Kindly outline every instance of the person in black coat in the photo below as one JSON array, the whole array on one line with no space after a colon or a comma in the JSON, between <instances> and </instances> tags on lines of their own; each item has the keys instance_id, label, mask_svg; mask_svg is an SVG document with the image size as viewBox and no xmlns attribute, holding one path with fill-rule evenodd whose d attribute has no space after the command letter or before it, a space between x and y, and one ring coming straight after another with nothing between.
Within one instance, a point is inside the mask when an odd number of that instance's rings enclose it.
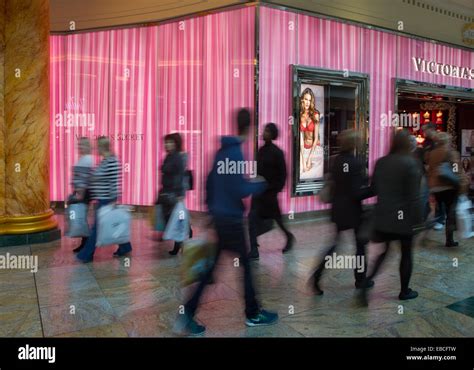
<instances>
[{"instance_id":1,"label":"person in black coat","mask_svg":"<svg viewBox=\"0 0 474 370\"><path fill-rule=\"evenodd\" d=\"M347 130L338 135L338 140L341 152L333 159L329 169L329 173L333 186L333 197L331 213L331 220L335 223L337 231L334 244L325 252L323 260L317 267L310 280L316 295L322 295L323 291L320 287L319 283L327 261L327 257L332 256L335 251L343 231L353 229L356 241L356 258L364 262L364 267L355 269L354 271L356 288L361 288L366 276L365 255L365 247L368 242L366 238L362 236L360 230L362 222L362 206L361 201L369 196L365 171L365 166L361 159L357 158L354 153L360 141L358 133L353 130Z\"/></svg>"},{"instance_id":2,"label":"person in black coat","mask_svg":"<svg viewBox=\"0 0 474 370\"><path fill-rule=\"evenodd\" d=\"M165 147L167 154L161 168L162 177L161 178L162 186L160 190L157 203L161 205L163 210L163 215L166 223L168 222L174 207L180 200L184 199L185 189L184 191L183 181L185 168L182 156L179 150L180 144L175 134L169 134L164 137ZM182 245L182 242L175 242L173 250L168 253L175 256L179 251Z\"/></svg>"},{"instance_id":3,"label":"person in black coat","mask_svg":"<svg viewBox=\"0 0 474 370\"><path fill-rule=\"evenodd\" d=\"M266 219L275 220L281 230L285 233L286 239L286 244L282 253L288 252L293 246L295 239L293 235L284 225L282 216L277 197L284 187L287 175L285 161L283 151L272 142L278 138L278 127L273 123L268 123L265 127L263 134L263 138L265 143L259 150L257 156L257 174L265 179L268 184L267 190L262 194L252 198L251 210L249 214L249 226L250 248L249 258L258 260L259 256L257 238L257 225L259 221Z\"/></svg>"},{"instance_id":4,"label":"person in black coat","mask_svg":"<svg viewBox=\"0 0 474 370\"><path fill-rule=\"evenodd\" d=\"M373 270L366 278L367 282L376 275L387 253L391 241L400 241L401 246L400 277L401 283L400 300L412 299L417 297L418 293L410 289L409 285L412 269L412 249L413 237L417 228L421 224L423 211L420 194L421 169L411 152L410 133L405 130L399 130L394 136L389 154L379 159L376 163L371 184L371 192L378 197L377 203L374 210L374 240L384 243L384 250L376 259ZM363 289L359 298L361 304L367 305L367 292Z\"/></svg>"}]
</instances>

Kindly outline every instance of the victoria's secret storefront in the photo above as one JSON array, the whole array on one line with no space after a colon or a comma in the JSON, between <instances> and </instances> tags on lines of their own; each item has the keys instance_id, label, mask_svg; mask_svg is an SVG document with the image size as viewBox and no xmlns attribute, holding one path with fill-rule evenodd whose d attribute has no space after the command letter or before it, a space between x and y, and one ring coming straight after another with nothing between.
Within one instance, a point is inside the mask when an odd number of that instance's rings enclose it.
<instances>
[{"instance_id":1,"label":"victoria's secret storefront","mask_svg":"<svg viewBox=\"0 0 474 370\"><path fill-rule=\"evenodd\" d=\"M417 132L417 122L423 124L427 118L455 136L456 144L461 145L462 128L474 130L474 52L360 26L263 5L251 5L211 14L145 27L51 36L51 200L62 201L69 192L70 168L77 159L75 144L79 136L109 135L123 164L123 204L151 205L155 198L160 175L158 169L163 157L162 136L175 130L183 134L190 167L195 172L196 186L186 197L190 210L204 210L204 181L220 136L235 133L232 112L243 106L255 108L259 133L267 121L279 125L280 136L276 143L286 152L289 177L286 188L280 195L283 211L296 213L324 209L317 196L330 155L337 153L336 135L346 128L358 128L367 140L367 148L360 154L367 156L370 171L376 159L386 154L394 127L403 125ZM245 145L245 153L253 159L255 143Z\"/></svg>"}]
</instances>

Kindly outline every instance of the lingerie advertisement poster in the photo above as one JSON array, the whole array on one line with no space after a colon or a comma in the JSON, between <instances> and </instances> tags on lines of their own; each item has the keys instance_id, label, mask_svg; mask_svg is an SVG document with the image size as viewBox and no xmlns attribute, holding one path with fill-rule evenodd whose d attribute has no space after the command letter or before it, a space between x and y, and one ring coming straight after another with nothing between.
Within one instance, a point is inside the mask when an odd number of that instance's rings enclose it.
<instances>
[{"instance_id":1,"label":"lingerie advertisement poster","mask_svg":"<svg viewBox=\"0 0 474 370\"><path fill-rule=\"evenodd\" d=\"M301 84L299 118L299 180L315 180L322 179L324 174L324 149L325 144L324 131L324 118L325 114L324 109L324 86L305 84Z\"/></svg>"}]
</instances>

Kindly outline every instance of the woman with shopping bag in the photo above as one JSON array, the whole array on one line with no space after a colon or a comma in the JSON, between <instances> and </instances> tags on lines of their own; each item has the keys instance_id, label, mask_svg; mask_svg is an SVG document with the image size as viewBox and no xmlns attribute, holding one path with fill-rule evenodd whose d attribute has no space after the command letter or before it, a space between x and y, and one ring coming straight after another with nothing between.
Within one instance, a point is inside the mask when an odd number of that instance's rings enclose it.
<instances>
[{"instance_id":1,"label":"woman with shopping bag","mask_svg":"<svg viewBox=\"0 0 474 370\"><path fill-rule=\"evenodd\" d=\"M74 254L80 252L84 247L89 235L89 227L87 221L88 206L90 201L90 197L88 187L93 164L93 158L91 154L91 146L89 138L85 137L81 137L78 142L79 158L78 162L74 165L72 170L73 174L72 184L73 188L73 192L68 198L68 204L67 213L68 225L67 236L74 238L81 238L81 244L73 250Z\"/></svg>"},{"instance_id":2,"label":"woman with shopping bag","mask_svg":"<svg viewBox=\"0 0 474 370\"><path fill-rule=\"evenodd\" d=\"M183 210L184 192L183 180L185 165L181 154L179 150L181 147L181 142L177 138L177 134L167 134L164 139L165 149L167 153L161 168L161 188L158 195L157 204L161 210L165 221L166 227L163 239L175 240L174 249L168 252L171 255L177 255L182 246L182 239L175 234L169 231L171 229L175 230L177 226L182 228L184 222L188 224L187 234L189 234L189 216L186 210ZM174 213L174 217L171 216L178 203L179 205Z\"/></svg>"},{"instance_id":3,"label":"woman with shopping bag","mask_svg":"<svg viewBox=\"0 0 474 370\"><path fill-rule=\"evenodd\" d=\"M99 210L103 207L110 206L115 204L120 194L120 188L121 166L119 160L111 151L109 139L103 136L98 138L98 150L102 160L97 168L93 171L90 182L90 187L91 199L96 200L96 207L95 222L90 235L85 246L77 256L79 260L85 263L92 262L97 242L98 221ZM120 244L113 256L122 256L131 252L132 248L130 241Z\"/></svg>"}]
</instances>

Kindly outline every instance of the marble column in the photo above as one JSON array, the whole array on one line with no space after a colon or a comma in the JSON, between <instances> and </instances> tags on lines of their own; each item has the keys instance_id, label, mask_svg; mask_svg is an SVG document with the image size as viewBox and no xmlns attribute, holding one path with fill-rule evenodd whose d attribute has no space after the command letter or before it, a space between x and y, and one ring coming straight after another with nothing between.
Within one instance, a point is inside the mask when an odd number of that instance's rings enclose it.
<instances>
[{"instance_id":1,"label":"marble column","mask_svg":"<svg viewBox=\"0 0 474 370\"><path fill-rule=\"evenodd\" d=\"M5 127L4 106L4 92L5 88L4 77L5 48L5 40L4 36L5 22L5 17L3 16L5 13L5 0L0 0L0 234L2 230L2 226L5 219L5 159L4 136Z\"/></svg>"},{"instance_id":2,"label":"marble column","mask_svg":"<svg viewBox=\"0 0 474 370\"><path fill-rule=\"evenodd\" d=\"M0 10L3 14L0 24L0 43L3 51L0 66L4 77L0 79L3 83L0 87L0 111L3 106L3 113L0 119L0 149L3 153L0 163L0 176L4 182L0 187L0 220L0 234L22 235L43 232L57 228L57 224L49 205L49 0L0 0Z\"/></svg>"}]
</instances>

